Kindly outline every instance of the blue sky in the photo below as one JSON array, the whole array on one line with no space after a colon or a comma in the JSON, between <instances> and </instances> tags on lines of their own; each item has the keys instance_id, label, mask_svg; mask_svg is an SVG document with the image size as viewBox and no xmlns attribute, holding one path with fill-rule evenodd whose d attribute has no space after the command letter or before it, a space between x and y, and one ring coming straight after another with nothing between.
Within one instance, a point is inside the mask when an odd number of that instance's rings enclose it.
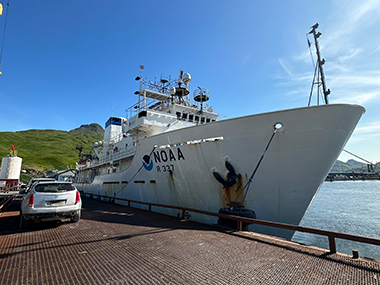
<instances>
[{"instance_id":1,"label":"blue sky","mask_svg":"<svg viewBox=\"0 0 380 285\"><path fill-rule=\"evenodd\" d=\"M353 103L363 105L367 110L347 146L347 150L373 162L380 161L380 120L379 116L380 94L380 0L350 1L333 0L329 1L229 1L221 0L199 1L133 1L121 0L99 1L10 0L1 66L0 87L0 131L18 131L32 129L46 129L71 130L83 124L98 123L103 126L109 116L125 116L125 109L137 102L134 93L138 88L138 83L133 80L140 73L139 65L145 65L144 76L151 80L162 75L176 77L180 69L192 75L192 91L197 85L210 90L210 105L225 118L290 108L307 106L313 73L313 67L305 36L313 24L319 23L321 53L326 62L324 66L327 85L331 90L330 103ZM0 19L0 30L2 36L6 9L4 3L4 12ZM339 158L344 161L353 157L345 153ZM314 95L313 104L317 101Z\"/></svg>"}]
</instances>

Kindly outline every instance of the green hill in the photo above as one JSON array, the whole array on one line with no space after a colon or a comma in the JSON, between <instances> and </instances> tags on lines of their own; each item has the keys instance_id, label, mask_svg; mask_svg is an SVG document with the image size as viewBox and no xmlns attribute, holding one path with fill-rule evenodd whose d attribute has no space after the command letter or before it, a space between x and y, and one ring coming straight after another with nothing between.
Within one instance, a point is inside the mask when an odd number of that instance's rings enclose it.
<instances>
[{"instance_id":1,"label":"green hill","mask_svg":"<svg viewBox=\"0 0 380 285\"><path fill-rule=\"evenodd\" d=\"M11 149L11 143L16 148L18 156L23 158L22 169L32 169L40 171L45 171L53 169L59 169L68 166L74 168L78 158L79 153L76 147L83 147L83 154L92 154L92 144L103 139L104 131L100 125L96 124L83 125L79 128L70 131L48 130L32 130L13 132L0 132L0 158L8 155Z\"/></svg>"},{"instance_id":2,"label":"green hill","mask_svg":"<svg viewBox=\"0 0 380 285\"><path fill-rule=\"evenodd\" d=\"M90 135L93 136L101 136L102 139L104 135L104 129L98 124L92 123L94 124L85 125L81 125L81 127L74 129L70 131L71 133L84 134Z\"/></svg>"}]
</instances>

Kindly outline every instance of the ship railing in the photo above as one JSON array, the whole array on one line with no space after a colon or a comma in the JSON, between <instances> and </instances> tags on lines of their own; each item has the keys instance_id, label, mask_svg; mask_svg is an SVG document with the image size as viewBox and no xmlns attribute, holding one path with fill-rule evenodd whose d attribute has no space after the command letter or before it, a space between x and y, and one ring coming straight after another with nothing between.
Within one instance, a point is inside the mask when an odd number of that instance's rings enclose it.
<instances>
[{"instance_id":1,"label":"ship railing","mask_svg":"<svg viewBox=\"0 0 380 285\"><path fill-rule=\"evenodd\" d=\"M7 207L11 204L15 196L16 195L9 195L7 196L2 196L0 200L0 212L5 211Z\"/></svg>"},{"instance_id":2,"label":"ship railing","mask_svg":"<svg viewBox=\"0 0 380 285\"><path fill-rule=\"evenodd\" d=\"M110 139L110 143L112 144L115 144L119 142L123 139L124 135L124 133L120 133L122 134L119 134L115 136L114 136Z\"/></svg>"},{"instance_id":3,"label":"ship railing","mask_svg":"<svg viewBox=\"0 0 380 285\"><path fill-rule=\"evenodd\" d=\"M90 161L86 162L86 164L82 165L78 165L77 168L79 170L104 164L118 160L134 155L134 154L136 150L136 146L132 147L131 147L124 149L121 150L116 153L111 153L106 157L99 159L94 159Z\"/></svg>"},{"instance_id":4,"label":"ship railing","mask_svg":"<svg viewBox=\"0 0 380 285\"><path fill-rule=\"evenodd\" d=\"M162 101L155 99L150 98L146 98L146 100L145 105L142 101L133 105L127 109L126 110L126 118L129 119L133 117L135 115L141 112L141 111L145 111L149 109L158 111L165 107L168 103L164 101Z\"/></svg>"},{"instance_id":5,"label":"ship railing","mask_svg":"<svg viewBox=\"0 0 380 285\"><path fill-rule=\"evenodd\" d=\"M106 163L106 162L118 160L132 155L134 154L136 150L136 146L132 146L134 147L130 147L119 150L118 151L114 153L110 153L107 157L102 159L102 163Z\"/></svg>"},{"instance_id":6,"label":"ship railing","mask_svg":"<svg viewBox=\"0 0 380 285\"><path fill-rule=\"evenodd\" d=\"M180 218L184 219L187 215L188 212L192 212L236 221L237 228L238 232L243 230L243 224L254 224L288 230L302 232L319 235L326 236L329 242L329 252L332 254L337 252L335 240L336 238L347 240L363 243L380 246L380 239L331 231L300 226L282 223L243 217L223 214L197 209L177 206L146 202L128 199L96 194L83 192L82 195L113 203L117 200L124 201L130 208L132 203L140 204L148 206L148 211L152 211L152 207L160 207L179 210L183 212ZM354 258L358 258L358 255L357 251L353 251Z\"/></svg>"}]
</instances>

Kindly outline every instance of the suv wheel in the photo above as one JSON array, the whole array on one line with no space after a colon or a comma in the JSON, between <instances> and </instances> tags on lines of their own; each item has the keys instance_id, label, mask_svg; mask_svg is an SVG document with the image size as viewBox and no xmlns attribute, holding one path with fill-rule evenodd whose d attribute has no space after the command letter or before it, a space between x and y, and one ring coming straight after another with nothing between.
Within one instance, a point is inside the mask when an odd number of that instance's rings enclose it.
<instances>
[{"instance_id":1,"label":"suv wheel","mask_svg":"<svg viewBox=\"0 0 380 285\"><path fill-rule=\"evenodd\" d=\"M23 227L27 227L31 224L31 220L26 220L22 214L21 210L20 213L20 221L19 228L21 229Z\"/></svg>"},{"instance_id":2,"label":"suv wheel","mask_svg":"<svg viewBox=\"0 0 380 285\"><path fill-rule=\"evenodd\" d=\"M79 210L76 214L71 217L71 221L75 223L79 221L81 215L81 211Z\"/></svg>"}]
</instances>

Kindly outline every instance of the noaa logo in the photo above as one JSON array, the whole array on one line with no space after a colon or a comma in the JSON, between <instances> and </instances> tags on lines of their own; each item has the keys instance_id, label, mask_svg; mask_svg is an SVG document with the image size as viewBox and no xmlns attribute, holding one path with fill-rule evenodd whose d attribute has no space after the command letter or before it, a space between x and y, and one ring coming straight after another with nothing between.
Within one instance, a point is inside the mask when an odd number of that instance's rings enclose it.
<instances>
[{"instance_id":1,"label":"noaa logo","mask_svg":"<svg viewBox=\"0 0 380 285\"><path fill-rule=\"evenodd\" d=\"M186 160L180 148L174 150L170 149L168 150L164 149L154 152L148 155L144 155L142 159L143 164L144 168L148 171L152 171L153 167L154 162L156 165L156 171L159 172L170 172L174 171L174 166L175 166L174 162L182 160ZM150 156L153 154L153 157Z\"/></svg>"},{"instance_id":2,"label":"noaa logo","mask_svg":"<svg viewBox=\"0 0 380 285\"><path fill-rule=\"evenodd\" d=\"M153 168L153 162L150 157L149 155L144 155L143 160L143 165L144 167L147 171L151 171Z\"/></svg>"}]
</instances>

